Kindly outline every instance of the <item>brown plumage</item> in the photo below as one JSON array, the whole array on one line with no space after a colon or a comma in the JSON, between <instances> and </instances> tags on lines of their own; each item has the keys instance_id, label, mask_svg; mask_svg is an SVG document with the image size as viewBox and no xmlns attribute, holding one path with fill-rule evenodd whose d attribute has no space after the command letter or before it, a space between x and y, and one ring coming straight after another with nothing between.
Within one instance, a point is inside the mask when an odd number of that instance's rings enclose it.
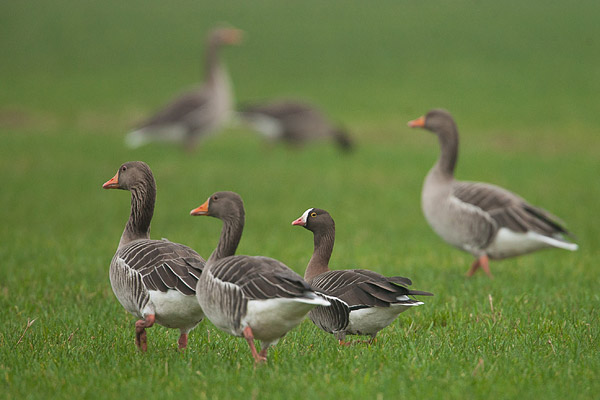
<instances>
[{"instance_id":1,"label":"brown plumage","mask_svg":"<svg viewBox=\"0 0 600 400\"><path fill-rule=\"evenodd\" d=\"M406 287L412 284L410 279L398 276L386 277L378 273L364 269L330 270L328 265L333 249L335 238L335 222L326 210L311 208L291 224L301 226L313 232L314 236L314 251L306 269L305 278L313 288L330 301L332 307L317 307L309 313L309 318L324 331L335 334L340 344L344 344L346 334L363 335L370 335L372 341L379 331L391 323L402 312L411 307L424 304L409 297L415 295L431 296L431 293L411 290Z\"/></svg>"}]
</instances>

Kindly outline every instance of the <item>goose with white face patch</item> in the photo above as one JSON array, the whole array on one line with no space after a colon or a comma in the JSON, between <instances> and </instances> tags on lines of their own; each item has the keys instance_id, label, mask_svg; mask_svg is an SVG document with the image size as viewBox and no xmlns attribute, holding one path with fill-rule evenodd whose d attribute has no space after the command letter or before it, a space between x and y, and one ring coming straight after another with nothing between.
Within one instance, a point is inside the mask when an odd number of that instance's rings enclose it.
<instances>
[{"instance_id":1,"label":"goose with white face patch","mask_svg":"<svg viewBox=\"0 0 600 400\"><path fill-rule=\"evenodd\" d=\"M501 259L520 255L551 247L574 251L578 248L577 244L564 240L570 233L559 219L547 211L532 205L514 193L494 185L476 182L458 181L453 177L458 155L459 134L455 123L448 110L434 109L423 116L408 123L409 127L417 127L426 129L437 135L441 147L440 157L425 179L422 192L422 208L427 221L434 231L448 243L471 254L476 258L466 276L472 276L480 267L492 278L489 266L489 259Z\"/></svg>"},{"instance_id":2,"label":"goose with white face patch","mask_svg":"<svg viewBox=\"0 0 600 400\"><path fill-rule=\"evenodd\" d=\"M393 322L400 313L423 303L408 296L417 295L432 296L427 292L411 290L405 286L411 285L410 279L398 276L387 277L372 271L361 269L339 270L329 270L329 263L335 240L335 224L329 213L323 209L310 208L300 217L292 222L292 225L301 226L313 232L314 238L314 250L305 273L305 279L313 288L330 301L331 307L317 307L309 313L309 318L324 331L334 334L341 345L350 344L344 340L347 335L367 335L371 337L370 342L374 340L378 332Z\"/></svg>"},{"instance_id":3,"label":"goose with white face patch","mask_svg":"<svg viewBox=\"0 0 600 400\"><path fill-rule=\"evenodd\" d=\"M196 299L196 284L206 261L197 253L189 247L166 240L150 240L150 225L154 210L156 191L155 179L148 165L142 162L127 162L121 166L115 176L104 184L102 188L127 190L131 192L131 214L122 235L116 252L111 262L109 275L113 291L119 301L126 310L140 319L136 323L136 345L143 351L147 351L147 338L146 329L157 323L166 327L180 329L180 336L178 342L179 348L186 348L188 340L188 333L203 319L204 315Z\"/></svg>"},{"instance_id":4,"label":"goose with white face patch","mask_svg":"<svg viewBox=\"0 0 600 400\"><path fill-rule=\"evenodd\" d=\"M217 246L207 261L206 266L197 284L198 301L210 321L220 329L234 336L244 337L248 343L254 359L257 363L266 361L268 348L301 322L309 311L316 306L328 306L329 302L316 294L310 286L296 273L279 261L268 257L256 256L234 255L242 235L245 219L245 212L241 197L233 192L217 192L210 196L205 203L191 211L191 215L206 215L221 219L223 223L221 236ZM254 339L261 340L261 351L256 350Z\"/></svg>"},{"instance_id":5,"label":"goose with white face patch","mask_svg":"<svg viewBox=\"0 0 600 400\"><path fill-rule=\"evenodd\" d=\"M230 118L233 112L233 96L229 76L219 57L220 49L225 45L231 45L240 43L242 36L242 31L231 28L216 28L211 31L208 36L205 58L205 80L202 86L184 93L177 97L145 121L135 130L127 134L126 143L129 147L136 148L151 142L170 142L182 144L190 150L194 148L202 138L212 133L216 133Z\"/></svg>"}]
</instances>

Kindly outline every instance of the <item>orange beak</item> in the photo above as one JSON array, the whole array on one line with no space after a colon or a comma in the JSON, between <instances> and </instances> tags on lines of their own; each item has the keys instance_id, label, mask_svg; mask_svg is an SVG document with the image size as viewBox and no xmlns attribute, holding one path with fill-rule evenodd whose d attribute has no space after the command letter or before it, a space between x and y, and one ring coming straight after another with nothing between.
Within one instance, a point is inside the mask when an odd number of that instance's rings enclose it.
<instances>
[{"instance_id":1,"label":"orange beak","mask_svg":"<svg viewBox=\"0 0 600 400\"><path fill-rule=\"evenodd\" d=\"M102 187L105 189L107 189L120 188L118 180L118 171L113 178L112 178L108 181L104 183Z\"/></svg>"},{"instance_id":2,"label":"orange beak","mask_svg":"<svg viewBox=\"0 0 600 400\"><path fill-rule=\"evenodd\" d=\"M226 32L224 40L226 44L238 44L242 42L243 35L243 31L239 29L232 28L228 28Z\"/></svg>"},{"instance_id":3,"label":"orange beak","mask_svg":"<svg viewBox=\"0 0 600 400\"><path fill-rule=\"evenodd\" d=\"M200 206L192 210L191 209L190 215L194 216L198 215L199 216L204 215L208 215L208 212L209 200L208 200Z\"/></svg>"},{"instance_id":4,"label":"orange beak","mask_svg":"<svg viewBox=\"0 0 600 400\"><path fill-rule=\"evenodd\" d=\"M412 128L418 127L423 128L425 125L425 116L422 116L414 120L409 121L407 125Z\"/></svg>"}]
</instances>

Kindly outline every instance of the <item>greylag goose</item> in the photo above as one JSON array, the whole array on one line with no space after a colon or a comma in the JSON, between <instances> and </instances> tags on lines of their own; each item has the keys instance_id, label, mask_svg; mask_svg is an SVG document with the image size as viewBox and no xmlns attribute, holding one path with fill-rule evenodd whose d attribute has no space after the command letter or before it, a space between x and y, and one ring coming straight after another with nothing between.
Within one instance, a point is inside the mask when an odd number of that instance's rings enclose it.
<instances>
[{"instance_id":1,"label":"greylag goose","mask_svg":"<svg viewBox=\"0 0 600 400\"><path fill-rule=\"evenodd\" d=\"M317 307L310 311L309 317L320 329L335 335L341 345L349 344L345 340L346 335L371 335L369 342L374 340L378 332L393 322L398 315L411 307L422 305L422 302L411 299L409 295L420 295L431 296L432 293L410 290L406 286L413 284L410 279L398 276L386 277L378 273L364 269L330 270L328 265L333 249L335 238L335 222L327 211L316 208L310 208L291 224L301 226L314 233L314 251L306 269L304 277L308 283L330 301L331 307Z\"/></svg>"},{"instance_id":2,"label":"greylag goose","mask_svg":"<svg viewBox=\"0 0 600 400\"><path fill-rule=\"evenodd\" d=\"M180 329L179 348L186 348L188 339L188 333L203 319L204 315L196 299L196 284L206 261L197 253L189 247L166 240L150 240L150 225L154 210L156 191L155 181L149 166L142 162L127 162L122 165L112 179L103 184L103 188L129 190L131 194L131 213L122 235L116 252L111 262L109 275L113 291L122 306L129 312L141 320L136 321L136 344L144 352L147 348L147 338L145 329L150 327L155 323L171 328Z\"/></svg>"},{"instance_id":3,"label":"greylag goose","mask_svg":"<svg viewBox=\"0 0 600 400\"><path fill-rule=\"evenodd\" d=\"M486 183L459 181L454 178L454 172L457 161L459 141L458 129L450 113L441 109L434 109L418 119L408 122L409 127L424 128L438 135L441 151L439 159L426 176L422 192L422 209L431 228L448 243L471 254L476 258L466 276L472 276L480 267L488 276L492 277L489 267L489 259L500 259L521 255L545 248L554 247L573 251L577 250L578 246L565 240L564 236L570 234L557 217L545 210L532 205L517 195L500 187Z\"/></svg>"},{"instance_id":4,"label":"greylag goose","mask_svg":"<svg viewBox=\"0 0 600 400\"><path fill-rule=\"evenodd\" d=\"M290 100L279 100L274 102L252 104L242 107L239 113L242 120L270 140L280 140L292 145L299 146L309 141L331 139L343 150L352 150L353 142L347 132L331 123L315 106L302 102Z\"/></svg>"},{"instance_id":5,"label":"greylag goose","mask_svg":"<svg viewBox=\"0 0 600 400\"><path fill-rule=\"evenodd\" d=\"M219 50L224 45L236 44L240 42L242 34L240 30L229 28L218 28L211 31L208 37L206 53L205 81L203 85L196 89L184 93L173 100L151 117L141 124L138 128L127 135L126 142L129 146L135 148L153 141L166 141L180 143L190 149L196 146L200 138L214 132L218 131L229 118L232 111L233 97L229 77L225 68L219 60Z\"/></svg>"},{"instance_id":6,"label":"greylag goose","mask_svg":"<svg viewBox=\"0 0 600 400\"><path fill-rule=\"evenodd\" d=\"M245 218L245 213L242 200L238 194L231 192L217 192L210 196L205 203L191 211L191 215L206 215L222 219L223 227L218 245L209 258L197 286L198 301L210 321L220 329L234 336L244 337L249 345L256 363L266 361L268 347L273 345L290 330L300 323L309 311L317 305L326 306L330 303L316 294L301 277L279 261L271 258L258 256L234 255L242 234ZM261 351L257 352L254 342L255 338L261 341Z\"/></svg>"}]
</instances>

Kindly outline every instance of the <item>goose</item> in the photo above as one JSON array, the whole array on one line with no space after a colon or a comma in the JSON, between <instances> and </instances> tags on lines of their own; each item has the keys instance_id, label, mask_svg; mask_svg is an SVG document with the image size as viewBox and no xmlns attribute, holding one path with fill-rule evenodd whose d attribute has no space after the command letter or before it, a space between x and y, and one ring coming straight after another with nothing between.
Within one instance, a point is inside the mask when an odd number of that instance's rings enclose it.
<instances>
[{"instance_id":1,"label":"goose","mask_svg":"<svg viewBox=\"0 0 600 400\"><path fill-rule=\"evenodd\" d=\"M292 225L303 227L314 233L314 251L306 269L304 277L308 283L330 301L331 307L317 307L310 311L309 317L320 329L335 335L340 345L348 345L353 342L345 342L346 335L370 335L369 343L374 341L378 332L393 322L399 314L413 307L425 304L408 296L415 295L433 296L431 293L421 291L409 290L406 286L413 284L410 279L398 276L386 277L373 271L362 269L330 270L328 265L333 250L335 238L335 222L327 211L316 208L309 208L300 217L293 221Z\"/></svg>"},{"instance_id":2,"label":"goose","mask_svg":"<svg viewBox=\"0 0 600 400\"><path fill-rule=\"evenodd\" d=\"M316 106L300 101L283 99L269 102L244 105L238 113L242 120L255 130L263 134L267 139L275 141L279 140L295 146L299 146L309 141L331 139L343 150L351 150L353 146L353 141L346 131L332 124Z\"/></svg>"},{"instance_id":3,"label":"goose","mask_svg":"<svg viewBox=\"0 0 600 400\"><path fill-rule=\"evenodd\" d=\"M181 350L187 346L189 332L203 319L204 315L196 299L196 284L204 267L205 261L198 253L186 246L166 240L150 240L150 225L154 210L156 191L156 184L151 170L147 164L140 161L122 163L115 176L102 185L104 189L116 189L129 190L131 194L131 213L122 235L116 252L111 262L109 276L113 292L123 307L130 313L140 319L135 323L136 331L136 345L143 351L147 351L147 340L146 329L156 323L169 328L176 328L180 330L178 345Z\"/></svg>"},{"instance_id":4,"label":"goose","mask_svg":"<svg viewBox=\"0 0 600 400\"><path fill-rule=\"evenodd\" d=\"M242 31L232 28L217 28L209 32L205 57L206 64L204 85L184 93L177 97L145 121L135 130L126 135L126 143L129 147L136 148L153 141L164 141L180 143L189 149L193 149L201 138L220 129L224 123L228 121L232 112L233 97L228 73L219 59L220 48L224 45L231 45L241 43Z\"/></svg>"},{"instance_id":5,"label":"goose","mask_svg":"<svg viewBox=\"0 0 600 400\"><path fill-rule=\"evenodd\" d=\"M207 261L205 268L198 282L196 291L199 303L210 321L220 329L232 335L245 338L249 345L255 363L266 362L268 348L301 322L309 311L316 306L328 306L329 302L315 293L301 277L281 262L271 258L259 256L234 255L241 237L245 220L245 213L242 199L237 193L224 191L214 193L200 206L191 211L190 215L205 215L215 217L222 220L223 224L221 235L217 246ZM261 351L257 352L253 339L261 340Z\"/></svg>"},{"instance_id":6,"label":"goose","mask_svg":"<svg viewBox=\"0 0 600 400\"><path fill-rule=\"evenodd\" d=\"M475 259L466 276L471 276L480 268L491 278L489 259L502 259L533 252L540 249L553 247L574 251L578 249L577 244L565 240L565 236L572 236L559 219L544 209L531 205L521 197L501 187L485 183L465 181L459 181L454 178L454 172L457 161L459 140L458 129L452 116L447 110L433 109L420 118L408 122L409 127L425 129L437 134L441 150L439 159L427 175L424 182L421 199L423 212L430 226L441 238L450 244L473 255Z\"/></svg>"}]
</instances>

